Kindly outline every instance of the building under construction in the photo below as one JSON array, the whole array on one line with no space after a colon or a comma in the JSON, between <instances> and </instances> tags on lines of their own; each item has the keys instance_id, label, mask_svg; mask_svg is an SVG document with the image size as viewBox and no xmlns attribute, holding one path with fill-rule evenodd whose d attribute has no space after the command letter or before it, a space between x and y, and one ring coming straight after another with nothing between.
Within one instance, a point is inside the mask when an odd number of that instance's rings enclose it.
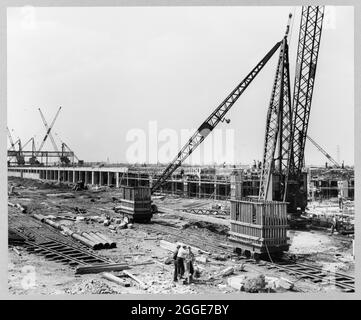
<instances>
[{"instance_id":1,"label":"building under construction","mask_svg":"<svg viewBox=\"0 0 361 320\"><path fill-rule=\"evenodd\" d=\"M234 273L236 269L231 266L232 259L246 259L257 268L274 268L310 279L315 285L330 276L319 267L307 265L305 261L297 262L286 253L290 250L290 232L309 232L311 228L325 231L329 228L350 239L353 233L354 168L339 165L308 133L313 91L317 89L317 67L324 16L324 6L303 6L298 34L296 71L290 70L289 53L289 36L292 17L291 13L284 33L271 48L265 48L265 55L205 120L168 165L104 165L90 164L78 159L73 150L64 142L58 147L51 132L61 107L49 125L39 108L46 134L37 149L33 138L23 145L19 139L15 143L9 129L8 176L13 183L9 195L9 210L16 213L8 220L13 243L24 243L28 251L37 252L54 261L61 261L77 267L77 273L123 271L131 268L132 263L116 263L111 255L106 259L88 252L89 247L93 250L108 249L111 242L104 233L109 229L112 236L121 237L124 230L145 232L157 245L169 251L174 250L177 242L188 243L197 254L199 263L209 260L220 261ZM269 61L274 55L278 56L273 84L266 118L262 161L248 166L188 166L183 163L220 122L226 121L226 115ZM47 208L62 208L58 223L46 216L44 210L21 201L21 179L31 179L35 184L27 187L24 197L35 196L37 204L47 202ZM314 145L327 162L325 167L305 166L305 143ZM354 291L353 276L336 271L336 288L345 291ZM19 217L26 212L31 212L35 221L26 216L26 222L35 230L46 224L44 234L26 228ZM143 289L147 282L129 272L124 272ZM190 225L209 230L217 229L217 235L207 235L189 227ZM67 192L50 192L49 186L68 188ZM106 280L120 283L120 278L106 273ZM43 150L44 144L49 138L54 150ZM39 182L47 184L46 191L40 192ZM70 228L66 220L79 223ZM158 238L160 234L167 235L167 240ZM99 224L89 231L89 224ZM80 242L81 246L77 248L71 244ZM192 221L185 225L184 218ZM25 149L31 142L31 150ZM39 188L39 196L33 194ZM98 225L102 228L97 235ZM57 235L50 235L52 229ZM171 219L179 219L175 224ZM291 76L294 84L291 89ZM69 250L71 257L66 257Z\"/></svg>"}]
</instances>

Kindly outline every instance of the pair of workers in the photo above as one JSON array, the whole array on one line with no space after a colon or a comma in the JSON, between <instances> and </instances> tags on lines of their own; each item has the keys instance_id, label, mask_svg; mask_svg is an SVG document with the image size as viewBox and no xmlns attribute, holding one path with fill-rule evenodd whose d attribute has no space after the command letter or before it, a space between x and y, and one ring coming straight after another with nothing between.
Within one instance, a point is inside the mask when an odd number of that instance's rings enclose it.
<instances>
[{"instance_id":1,"label":"pair of workers","mask_svg":"<svg viewBox=\"0 0 361 320\"><path fill-rule=\"evenodd\" d=\"M193 266L194 256L190 246L182 245L177 245L177 247L173 255L174 265L174 279L172 279L176 282L178 281L178 277L182 278L186 273L187 280L189 284L192 280L194 270Z\"/></svg>"}]
</instances>

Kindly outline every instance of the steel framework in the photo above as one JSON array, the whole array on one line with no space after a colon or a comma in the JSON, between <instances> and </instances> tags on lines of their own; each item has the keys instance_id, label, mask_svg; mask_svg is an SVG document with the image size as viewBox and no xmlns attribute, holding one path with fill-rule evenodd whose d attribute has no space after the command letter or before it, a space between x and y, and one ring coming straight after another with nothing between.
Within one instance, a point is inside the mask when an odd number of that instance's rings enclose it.
<instances>
[{"instance_id":1,"label":"steel framework","mask_svg":"<svg viewBox=\"0 0 361 320\"><path fill-rule=\"evenodd\" d=\"M289 68L288 47L287 38L289 30L291 16L290 14L285 36L282 42L280 53L277 66L276 73L266 120L266 127L262 167L260 184L259 199L268 200L274 200L285 201L287 185L290 156L290 148L292 137L292 115L291 104L290 81ZM277 173L279 174L281 188L280 199L273 199L273 195L270 192L270 187L271 175Z\"/></svg>"},{"instance_id":2,"label":"steel framework","mask_svg":"<svg viewBox=\"0 0 361 320\"><path fill-rule=\"evenodd\" d=\"M297 54L294 89L293 104L293 125L294 137L292 145L292 160L290 163L290 175L297 176L302 170L304 162L305 145L306 141L314 84L320 43L322 30L322 25L324 14L324 6L303 6L300 27Z\"/></svg>"}]
</instances>

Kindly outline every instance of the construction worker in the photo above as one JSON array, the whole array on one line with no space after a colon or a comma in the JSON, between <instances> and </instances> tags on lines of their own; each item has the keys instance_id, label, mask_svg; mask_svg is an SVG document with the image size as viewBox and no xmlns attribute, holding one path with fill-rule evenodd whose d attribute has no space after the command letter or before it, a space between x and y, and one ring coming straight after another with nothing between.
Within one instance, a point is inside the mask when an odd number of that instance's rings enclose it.
<instances>
[{"instance_id":1,"label":"construction worker","mask_svg":"<svg viewBox=\"0 0 361 320\"><path fill-rule=\"evenodd\" d=\"M186 245L182 245L179 249L177 254L177 258L178 270L180 278L181 278L184 276L185 270L185 259L187 256L188 252L187 247Z\"/></svg>"},{"instance_id":2,"label":"construction worker","mask_svg":"<svg viewBox=\"0 0 361 320\"><path fill-rule=\"evenodd\" d=\"M176 249L173 254L174 270L174 274L173 281L176 282L178 281L179 268L177 258L178 252L181 246L179 245L177 245Z\"/></svg>"},{"instance_id":3,"label":"construction worker","mask_svg":"<svg viewBox=\"0 0 361 320\"><path fill-rule=\"evenodd\" d=\"M333 235L335 228L337 231L337 224L338 220L337 222L337 217L334 215L332 219L331 231L331 235Z\"/></svg>"},{"instance_id":4,"label":"construction worker","mask_svg":"<svg viewBox=\"0 0 361 320\"><path fill-rule=\"evenodd\" d=\"M193 251L192 253L191 248L192 247L188 246L188 250L187 255L185 259L185 268L187 275L187 280L188 284L190 284L193 278L194 269L193 265L194 257Z\"/></svg>"},{"instance_id":5,"label":"construction worker","mask_svg":"<svg viewBox=\"0 0 361 320\"><path fill-rule=\"evenodd\" d=\"M339 192L338 197L339 209L342 210L343 208L343 198L341 194Z\"/></svg>"}]
</instances>

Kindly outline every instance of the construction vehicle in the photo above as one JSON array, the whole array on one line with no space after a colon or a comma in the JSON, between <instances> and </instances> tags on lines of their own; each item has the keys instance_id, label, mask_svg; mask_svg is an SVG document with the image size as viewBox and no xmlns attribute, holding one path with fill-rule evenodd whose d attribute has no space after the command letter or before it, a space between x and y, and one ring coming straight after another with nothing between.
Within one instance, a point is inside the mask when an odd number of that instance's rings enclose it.
<instances>
[{"instance_id":1,"label":"construction vehicle","mask_svg":"<svg viewBox=\"0 0 361 320\"><path fill-rule=\"evenodd\" d=\"M324 7L320 6L302 6L301 22L298 43L293 99L291 101L291 94L289 76L288 47L286 38L280 54L266 124L266 130L259 199L282 201L288 202L287 210L289 214L289 223L291 227L305 227L308 222L303 214L307 205L307 174L304 169L304 155L315 76L322 29Z\"/></svg>"},{"instance_id":2,"label":"construction vehicle","mask_svg":"<svg viewBox=\"0 0 361 320\"><path fill-rule=\"evenodd\" d=\"M184 161L204 140L219 123L225 121L225 116L238 99L252 82L278 49L283 41L279 41L270 50L248 74L231 92L221 103L199 127L173 160L165 169L158 179L150 188L150 194L152 194L159 189L162 184L170 177L175 170L179 168ZM158 210L154 204L149 211L150 216L152 212ZM229 124L229 121L225 122ZM125 202L127 199L124 199Z\"/></svg>"},{"instance_id":3,"label":"construction vehicle","mask_svg":"<svg viewBox=\"0 0 361 320\"><path fill-rule=\"evenodd\" d=\"M298 42L297 59L293 100L291 94L288 49L288 37L292 15L290 14L285 35L282 40L276 43L271 49L241 82L211 114L200 126L165 169L158 179L151 187L151 194L158 190L184 161L204 140L220 122L224 122L226 114L279 48L280 52L267 117L259 196L259 200L271 200L287 202L288 208L290 225L299 226L304 226L305 220L301 217L307 205L307 181L304 169L304 154L316 69L321 36L324 6L307 6L302 8L301 23Z\"/></svg>"}]
</instances>

